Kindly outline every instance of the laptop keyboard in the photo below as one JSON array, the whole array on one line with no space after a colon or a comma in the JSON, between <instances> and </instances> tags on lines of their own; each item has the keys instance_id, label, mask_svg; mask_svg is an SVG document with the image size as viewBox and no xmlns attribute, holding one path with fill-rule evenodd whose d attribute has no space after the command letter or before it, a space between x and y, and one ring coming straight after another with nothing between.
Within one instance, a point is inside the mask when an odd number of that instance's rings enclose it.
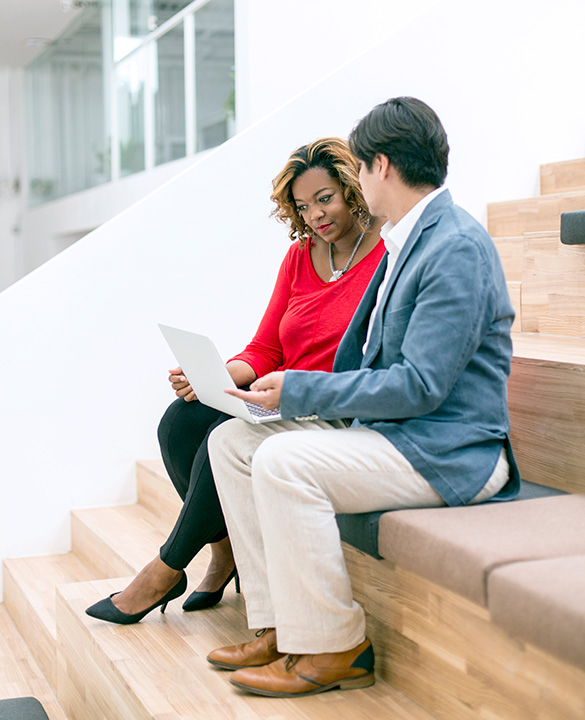
<instances>
[{"instance_id":1,"label":"laptop keyboard","mask_svg":"<svg viewBox=\"0 0 585 720\"><path fill-rule=\"evenodd\" d=\"M272 410L268 410L264 409L261 405L257 404L247 401L245 403L252 415L259 417L268 417L278 415L280 415L280 410L277 408Z\"/></svg>"}]
</instances>

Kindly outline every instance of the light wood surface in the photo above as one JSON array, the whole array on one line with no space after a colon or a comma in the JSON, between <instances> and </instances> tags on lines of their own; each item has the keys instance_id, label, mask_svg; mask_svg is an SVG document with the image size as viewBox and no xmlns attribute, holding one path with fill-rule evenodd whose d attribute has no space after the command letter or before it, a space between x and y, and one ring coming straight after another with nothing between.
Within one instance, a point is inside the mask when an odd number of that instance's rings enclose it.
<instances>
[{"instance_id":1,"label":"light wood surface","mask_svg":"<svg viewBox=\"0 0 585 720\"><path fill-rule=\"evenodd\" d=\"M137 462L137 474L138 502L155 515L173 525L182 507L182 503L167 474L161 459L155 460L143 460Z\"/></svg>"},{"instance_id":2,"label":"light wood surface","mask_svg":"<svg viewBox=\"0 0 585 720\"><path fill-rule=\"evenodd\" d=\"M488 204L488 231L493 238L514 236L518 236L527 232L560 231L560 216L562 212L585 209L585 191L574 192L540 196L523 200L515 200Z\"/></svg>"},{"instance_id":3,"label":"light wood surface","mask_svg":"<svg viewBox=\"0 0 585 720\"><path fill-rule=\"evenodd\" d=\"M25 642L16 629L4 605L0 605L0 699L4 699L34 696L43 706L50 720L68 720L42 673L33 658Z\"/></svg>"},{"instance_id":4,"label":"light wood surface","mask_svg":"<svg viewBox=\"0 0 585 720\"><path fill-rule=\"evenodd\" d=\"M72 549L76 555L97 578L118 577L133 575L155 556L168 534L169 524L154 515L139 504L122 506L73 511L71 515Z\"/></svg>"},{"instance_id":5,"label":"light wood surface","mask_svg":"<svg viewBox=\"0 0 585 720\"><path fill-rule=\"evenodd\" d=\"M58 585L71 582L89 581L93 577L72 553L58 555L5 560L3 564L4 603L17 628L29 647L35 659L51 686L55 688L55 644L56 632L55 609L55 590Z\"/></svg>"},{"instance_id":6,"label":"light wood surface","mask_svg":"<svg viewBox=\"0 0 585 720\"><path fill-rule=\"evenodd\" d=\"M566 161L541 165L540 172L540 190L541 194L561 193L579 190L585 190L585 159L577 159Z\"/></svg>"},{"instance_id":7,"label":"light wood surface","mask_svg":"<svg viewBox=\"0 0 585 720\"><path fill-rule=\"evenodd\" d=\"M524 254L524 235L519 236L505 237L500 238L496 237L493 238L499 253L506 278L509 281L522 281L522 273Z\"/></svg>"},{"instance_id":8,"label":"light wood surface","mask_svg":"<svg viewBox=\"0 0 585 720\"><path fill-rule=\"evenodd\" d=\"M570 492L585 493L585 366L555 365L549 362L539 363L533 360L523 361L512 362L511 376L508 385L508 401L511 423L511 441L522 478L526 480L555 487Z\"/></svg>"},{"instance_id":9,"label":"light wood surface","mask_svg":"<svg viewBox=\"0 0 585 720\"><path fill-rule=\"evenodd\" d=\"M513 308L515 313L515 317L511 328L512 332L521 331L522 325L522 283L517 281L508 281L507 284L508 291Z\"/></svg>"},{"instance_id":10,"label":"light wood surface","mask_svg":"<svg viewBox=\"0 0 585 720\"><path fill-rule=\"evenodd\" d=\"M205 658L209 651L222 644L244 641L252 637L245 624L242 600L229 591L222 606L195 613L182 613L178 602L172 603L164 617L150 616L137 625L124 628L108 626L85 616L82 609L95 597L107 594L114 588L111 580L61 587L58 598L59 656L58 680L59 696L67 713L78 720L91 720L104 717L175 720L191 718L246 720L259 718L274 720L293 718L320 720L391 718L398 720L431 720L431 716L382 680L371 688L349 692L333 692L302 699L273 699L247 695L229 684L229 673L212 669Z\"/></svg>"},{"instance_id":11,"label":"light wood surface","mask_svg":"<svg viewBox=\"0 0 585 720\"><path fill-rule=\"evenodd\" d=\"M524 235L524 257L522 273L522 331L556 335L585 337L585 246L569 246L561 244L559 233L532 233Z\"/></svg>"},{"instance_id":12,"label":"light wood surface","mask_svg":"<svg viewBox=\"0 0 585 720\"><path fill-rule=\"evenodd\" d=\"M367 632L378 649L378 671L393 685L442 720L582 720L585 715L585 673L511 637L491 623L488 611L463 598L386 561L378 561L346 545L346 558L356 598L367 610Z\"/></svg>"}]
</instances>

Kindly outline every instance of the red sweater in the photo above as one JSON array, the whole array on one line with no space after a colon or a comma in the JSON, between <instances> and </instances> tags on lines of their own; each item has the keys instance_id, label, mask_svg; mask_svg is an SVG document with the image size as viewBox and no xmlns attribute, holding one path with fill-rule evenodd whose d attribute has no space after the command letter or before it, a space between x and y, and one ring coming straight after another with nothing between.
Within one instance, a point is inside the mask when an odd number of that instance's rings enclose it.
<instances>
[{"instance_id":1,"label":"red sweater","mask_svg":"<svg viewBox=\"0 0 585 720\"><path fill-rule=\"evenodd\" d=\"M384 241L380 240L367 256L335 282L325 283L314 270L308 242L302 250L297 241L292 245L282 263L271 299L254 338L243 352L231 359L244 361L252 367L258 378L272 371L288 369L331 371L337 347L371 278L385 251Z\"/></svg>"}]
</instances>

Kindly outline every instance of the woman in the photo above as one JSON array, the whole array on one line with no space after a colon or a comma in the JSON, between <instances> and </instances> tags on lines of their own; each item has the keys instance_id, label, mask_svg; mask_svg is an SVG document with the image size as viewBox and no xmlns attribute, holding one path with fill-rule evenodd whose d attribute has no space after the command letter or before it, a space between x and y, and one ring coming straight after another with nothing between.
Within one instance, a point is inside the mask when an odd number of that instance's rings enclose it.
<instances>
[{"instance_id":1,"label":"woman","mask_svg":"<svg viewBox=\"0 0 585 720\"><path fill-rule=\"evenodd\" d=\"M337 346L385 250L379 235L380 224L369 215L358 181L358 167L345 142L336 138L325 138L300 148L291 155L285 167L273 182L274 215L290 227L289 236L294 242L282 263L270 302L254 338L244 351L229 361L227 367L237 387L244 387L273 370L296 369L331 371ZM220 601L226 586L237 574L207 455L207 435L229 416L198 402L180 367L170 371L169 379L178 398L167 410L159 427L159 440L165 466L184 504L173 530L157 556L137 576L125 590L102 600L85 611L93 617L121 624L135 623L159 605L163 613L167 603L183 594L187 585L184 569L204 545L211 543L212 558L205 577L183 606L186 611L210 607Z\"/></svg>"}]
</instances>

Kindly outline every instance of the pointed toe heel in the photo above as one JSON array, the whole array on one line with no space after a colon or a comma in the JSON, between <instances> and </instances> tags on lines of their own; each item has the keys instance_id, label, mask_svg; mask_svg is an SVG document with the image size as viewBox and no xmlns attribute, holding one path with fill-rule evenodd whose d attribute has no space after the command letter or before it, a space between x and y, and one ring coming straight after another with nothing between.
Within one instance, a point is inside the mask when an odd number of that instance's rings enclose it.
<instances>
[{"instance_id":1,"label":"pointed toe heel","mask_svg":"<svg viewBox=\"0 0 585 720\"><path fill-rule=\"evenodd\" d=\"M226 587L231 580L235 578L236 592L239 593L240 589L239 576L235 567L222 586L217 591L209 592L202 592L194 591L183 604L182 609L187 612L210 608L218 604L222 598Z\"/></svg>"},{"instance_id":2,"label":"pointed toe heel","mask_svg":"<svg viewBox=\"0 0 585 720\"><path fill-rule=\"evenodd\" d=\"M86 609L86 614L91 617L116 624L126 625L137 623L142 619L150 612L160 606L162 614L164 613L169 602L181 596L187 590L187 578L184 570L182 576L174 587L170 590L157 602L145 610L141 612L133 614L127 614L119 610L113 603L112 598L119 593L114 593L108 597L103 599Z\"/></svg>"}]
</instances>

